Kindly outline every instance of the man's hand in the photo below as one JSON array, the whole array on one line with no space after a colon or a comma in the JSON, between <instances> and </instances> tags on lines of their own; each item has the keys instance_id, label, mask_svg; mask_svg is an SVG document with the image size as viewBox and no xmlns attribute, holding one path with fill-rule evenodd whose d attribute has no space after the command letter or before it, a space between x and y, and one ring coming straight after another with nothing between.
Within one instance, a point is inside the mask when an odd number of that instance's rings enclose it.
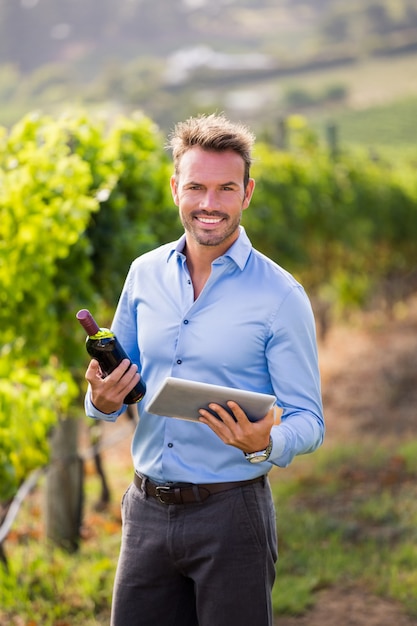
<instances>
[{"instance_id":1,"label":"man's hand","mask_svg":"<svg viewBox=\"0 0 417 626\"><path fill-rule=\"evenodd\" d=\"M220 420L205 409L200 409L200 421L208 425L224 443L238 448L244 452L250 453L263 450L268 446L271 429L275 422L276 415L274 406L264 418L255 422L250 422L247 416L237 403L231 401L226 404L233 414L234 417L226 410L221 406L217 404L210 404L209 408L216 413L221 418Z\"/></svg>"},{"instance_id":2,"label":"man's hand","mask_svg":"<svg viewBox=\"0 0 417 626\"><path fill-rule=\"evenodd\" d=\"M103 379L98 360L92 359L86 372L85 377L91 388L91 399L94 405L99 411L109 414L119 410L122 407L124 398L138 382L140 380L140 376L137 371L137 365L131 364L129 360L125 359L107 376Z\"/></svg>"}]
</instances>

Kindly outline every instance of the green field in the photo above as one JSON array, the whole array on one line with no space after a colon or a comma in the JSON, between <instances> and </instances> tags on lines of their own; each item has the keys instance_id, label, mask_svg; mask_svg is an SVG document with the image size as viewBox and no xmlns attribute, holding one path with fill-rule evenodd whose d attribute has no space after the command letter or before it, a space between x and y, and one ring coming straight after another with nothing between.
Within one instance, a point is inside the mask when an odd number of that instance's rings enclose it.
<instances>
[{"instance_id":1,"label":"green field","mask_svg":"<svg viewBox=\"0 0 417 626\"><path fill-rule=\"evenodd\" d=\"M415 149L417 145L417 97L408 97L407 99L359 110L342 110L335 112L330 116L320 116L312 118L312 126L320 133L324 132L327 124L333 123L337 126L339 139L342 145L353 144L363 145L376 148L383 147L397 148L402 147Z\"/></svg>"},{"instance_id":2,"label":"green field","mask_svg":"<svg viewBox=\"0 0 417 626\"><path fill-rule=\"evenodd\" d=\"M372 147L416 147L417 141L417 54L383 58L365 58L360 62L345 66L301 74L275 81L272 87L279 96L274 113L270 106L265 113L271 124L281 115L292 113L304 115L316 131L324 137L327 124L334 123L338 127L340 141L344 144L359 144ZM322 102L314 106L290 110L285 105L285 95L289 90L300 89L313 97L332 86L342 86L346 92L346 98L339 102ZM259 91L271 89L271 85L264 84L259 86Z\"/></svg>"}]
</instances>

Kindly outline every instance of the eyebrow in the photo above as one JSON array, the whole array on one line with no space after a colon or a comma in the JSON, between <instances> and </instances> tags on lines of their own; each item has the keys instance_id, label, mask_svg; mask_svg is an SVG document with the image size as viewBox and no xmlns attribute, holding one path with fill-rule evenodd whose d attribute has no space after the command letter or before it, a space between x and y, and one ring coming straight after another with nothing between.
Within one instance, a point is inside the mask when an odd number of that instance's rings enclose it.
<instances>
[{"instance_id":1,"label":"eyebrow","mask_svg":"<svg viewBox=\"0 0 417 626\"><path fill-rule=\"evenodd\" d=\"M224 182L219 184L218 186L220 187L229 186L239 187L239 184L233 181L227 181L229 182ZM201 186L205 186L203 183L195 181L191 181L184 183L184 186L194 185Z\"/></svg>"}]
</instances>

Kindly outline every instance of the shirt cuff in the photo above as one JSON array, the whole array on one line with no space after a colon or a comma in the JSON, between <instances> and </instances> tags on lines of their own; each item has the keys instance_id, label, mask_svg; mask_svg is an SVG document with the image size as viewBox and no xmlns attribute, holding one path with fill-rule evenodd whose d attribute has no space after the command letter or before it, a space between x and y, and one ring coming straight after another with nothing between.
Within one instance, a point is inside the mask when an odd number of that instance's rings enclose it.
<instances>
[{"instance_id":1,"label":"shirt cuff","mask_svg":"<svg viewBox=\"0 0 417 626\"><path fill-rule=\"evenodd\" d=\"M87 416L94 419L98 419L111 422L115 422L119 415L121 414L125 407L124 406L118 411L109 414L101 412L93 403L91 399L91 393L89 388L86 394L84 406L85 406L85 412Z\"/></svg>"},{"instance_id":2,"label":"shirt cuff","mask_svg":"<svg viewBox=\"0 0 417 626\"><path fill-rule=\"evenodd\" d=\"M279 461L283 455L286 445L286 439L284 433L280 431L279 427L273 427L271 431L271 435L273 444L272 449L270 456L268 460L273 464L280 465Z\"/></svg>"}]
</instances>

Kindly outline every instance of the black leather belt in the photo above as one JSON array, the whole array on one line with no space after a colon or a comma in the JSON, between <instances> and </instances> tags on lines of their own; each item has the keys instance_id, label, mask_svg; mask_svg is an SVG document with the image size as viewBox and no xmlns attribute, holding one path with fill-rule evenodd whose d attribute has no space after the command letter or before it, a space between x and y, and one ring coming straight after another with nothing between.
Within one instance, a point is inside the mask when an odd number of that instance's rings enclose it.
<instances>
[{"instance_id":1,"label":"black leather belt","mask_svg":"<svg viewBox=\"0 0 417 626\"><path fill-rule=\"evenodd\" d=\"M135 485L138 489L142 489L143 483L145 492L148 496L156 499L160 502L167 505L172 504L184 504L199 503L203 502L211 496L232 489L260 482L264 482L265 478L263 475L249 480L231 482L204 484L180 483L171 483L159 485L154 483L147 478L143 478L135 473L133 481Z\"/></svg>"}]
</instances>

